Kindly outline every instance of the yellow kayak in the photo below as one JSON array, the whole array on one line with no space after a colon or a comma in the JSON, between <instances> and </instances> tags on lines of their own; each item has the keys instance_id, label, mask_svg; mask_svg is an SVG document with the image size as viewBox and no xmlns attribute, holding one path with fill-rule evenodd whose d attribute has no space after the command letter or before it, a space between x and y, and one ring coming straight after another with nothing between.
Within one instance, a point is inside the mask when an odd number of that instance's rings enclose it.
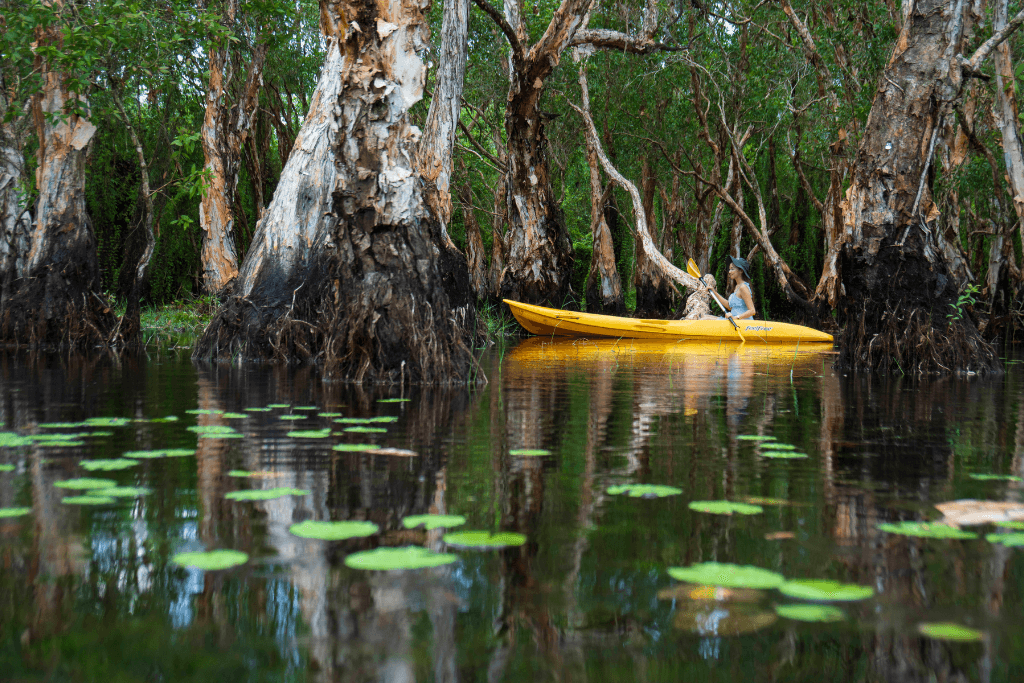
<instances>
[{"instance_id":1,"label":"yellow kayak","mask_svg":"<svg viewBox=\"0 0 1024 683\"><path fill-rule=\"evenodd\" d=\"M640 319L560 310L504 299L515 317L523 327L533 334L545 336L561 336L716 341L739 341L739 335L728 320L662 320ZM746 342L769 343L798 343L803 342L832 343L833 336L808 327L793 324L759 320L742 320L737 323Z\"/></svg>"}]
</instances>

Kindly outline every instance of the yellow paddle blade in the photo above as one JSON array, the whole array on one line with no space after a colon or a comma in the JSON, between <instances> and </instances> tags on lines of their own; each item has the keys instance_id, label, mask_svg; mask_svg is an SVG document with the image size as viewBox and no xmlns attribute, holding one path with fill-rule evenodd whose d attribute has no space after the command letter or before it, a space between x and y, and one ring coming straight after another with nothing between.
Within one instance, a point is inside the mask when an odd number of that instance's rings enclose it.
<instances>
[{"instance_id":1,"label":"yellow paddle blade","mask_svg":"<svg viewBox=\"0 0 1024 683\"><path fill-rule=\"evenodd\" d=\"M701 274L699 269L697 265L692 258L687 261L687 272L693 277L697 279L701 279Z\"/></svg>"}]
</instances>

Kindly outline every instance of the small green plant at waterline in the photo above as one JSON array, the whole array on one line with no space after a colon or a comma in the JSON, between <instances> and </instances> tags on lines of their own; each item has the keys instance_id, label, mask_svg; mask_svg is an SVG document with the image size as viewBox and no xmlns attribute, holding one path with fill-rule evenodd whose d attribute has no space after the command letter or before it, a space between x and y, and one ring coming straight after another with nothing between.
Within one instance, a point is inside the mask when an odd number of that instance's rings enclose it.
<instances>
[{"instance_id":1,"label":"small green plant at waterline","mask_svg":"<svg viewBox=\"0 0 1024 683\"><path fill-rule=\"evenodd\" d=\"M972 306L977 302L975 297L980 291L980 287L975 284L968 284L959 295L957 301L949 305L954 310L946 316L951 321L960 321L963 317L965 310L968 306Z\"/></svg>"}]
</instances>

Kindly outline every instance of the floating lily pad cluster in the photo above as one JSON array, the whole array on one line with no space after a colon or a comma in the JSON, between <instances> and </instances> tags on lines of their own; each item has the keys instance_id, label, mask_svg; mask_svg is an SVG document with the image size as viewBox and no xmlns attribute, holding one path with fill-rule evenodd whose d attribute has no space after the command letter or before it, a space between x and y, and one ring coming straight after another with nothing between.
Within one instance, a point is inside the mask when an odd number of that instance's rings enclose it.
<instances>
[{"instance_id":1,"label":"floating lily pad cluster","mask_svg":"<svg viewBox=\"0 0 1024 683\"><path fill-rule=\"evenodd\" d=\"M707 562L684 567L669 567L668 572L673 579L694 584L733 589L777 590L784 596L813 603L848 602L860 601L872 597L874 591L871 587L822 579L807 579L787 580L781 573L755 566L712 562ZM839 621L846 617L840 609L831 606L810 604L777 605L775 610L778 615L792 620L816 622Z\"/></svg>"}]
</instances>

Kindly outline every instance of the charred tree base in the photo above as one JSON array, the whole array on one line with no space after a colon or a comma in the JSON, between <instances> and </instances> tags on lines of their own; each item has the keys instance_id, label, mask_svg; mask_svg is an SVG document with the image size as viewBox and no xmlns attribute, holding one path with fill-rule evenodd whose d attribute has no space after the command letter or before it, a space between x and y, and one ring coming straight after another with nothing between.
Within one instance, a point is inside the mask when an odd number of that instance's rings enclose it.
<instances>
[{"instance_id":1,"label":"charred tree base","mask_svg":"<svg viewBox=\"0 0 1024 683\"><path fill-rule=\"evenodd\" d=\"M672 316L679 303L679 298L675 289L670 283L663 279L659 278L655 281L639 282L636 287L636 306L634 312L634 317L664 319Z\"/></svg>"},{"instance_id":2,"label":"charred tree base","mask_svg":"<svg viewBox=\"0 0 1024 683\"><path fill-rule=\"evenodd\" d=\"M0 345L38 349L82 349L106 345L117 320L109 304L98 294L80 284L81 280L78 273L57 270L53 265L38 270L35 276L13 281L5 289L0 300Z\"/></svg>"},{"instance_id":3,"label":"charred tree base","mask_svg":"<svg viewBox=\"0 0 1024 683\"><path fill-rule=\"evenodd\" d=\"M875 255L861 254L847 247L843 254L846 293L841 302L839 312L840 333L837 338L840 351L837 366L846 369L867 369L885 373L924 374L969 373L986 374L1002 371L995 348L983 339L967 310L957 307L958 292L950 275L926 260L920 247L908 247L904 251L887 240Z\"/></svg>"},{"instance_id":4,"label":"charred tree base","mask_svg":"<svg viewBox=\"0 0 1024 683\"><path fill-rule=\"evenodd\" d=\"M419 267L434 272L432 277L416 268L396 265L364 273L365 261L351 260L335 252L343 250L329 250L316 259L306 280L293 289L282 287L271 293L257 289L247 297L233 295L224 303L207 328L194 351L193 359L225 361L243 360L315 363L327 380L357 383L446 385L485 380L472 353L479 332L463 258L459 269L457 254L438 255L437 266L423 266L423 259L417 260ZM377 258L393 252L378 242L372 251ZM462 303L453 306L450 297Z\"/></svg>"},{"instance_id":5,"label":"charred tree base","mask_svg":"<svg viewBox=\"0 0 1024 683\"><path fill-rule=\"evenodd\" d=\"M585 295L587 312L592 313L621 316L626 313L624 298L620 292L615 295L608 297L604 296L601 291L600 278L595 277L588 279L586 284Z\"/></svg>"}]
</instances>

